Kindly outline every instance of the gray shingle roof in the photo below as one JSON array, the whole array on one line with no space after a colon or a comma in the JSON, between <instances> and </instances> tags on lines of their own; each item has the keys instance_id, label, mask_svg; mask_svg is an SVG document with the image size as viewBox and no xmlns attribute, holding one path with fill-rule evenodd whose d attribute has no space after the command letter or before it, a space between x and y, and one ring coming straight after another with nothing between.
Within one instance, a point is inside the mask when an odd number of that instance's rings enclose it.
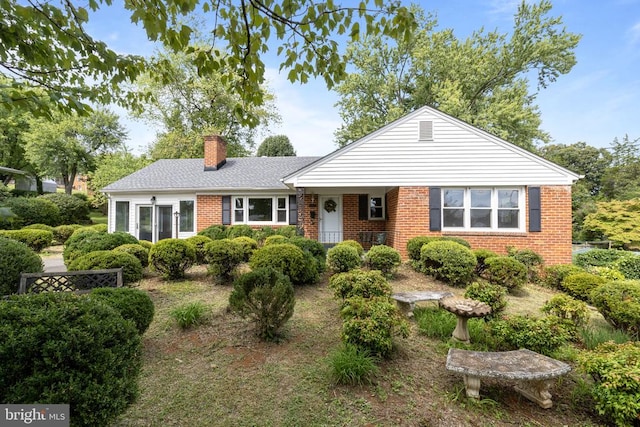
<instances>
[{"instance_id":1,"label":"gray shingle roof","mask_svg":"<svg viewBox=\"0 0 640 427\"><path fill-rule=\"evenodd\" d=\"M243 158L228 158L226 163L219 170L211 171L204 171L204 159L169 159L159 160L148 166L103 188L102 191L107 192L179 190L207 190L226 189L249 190L254 189L275 190L288 188L279 180L285 176L307 166L321 157L245 157Z\"/></svg>"}]
</instances>

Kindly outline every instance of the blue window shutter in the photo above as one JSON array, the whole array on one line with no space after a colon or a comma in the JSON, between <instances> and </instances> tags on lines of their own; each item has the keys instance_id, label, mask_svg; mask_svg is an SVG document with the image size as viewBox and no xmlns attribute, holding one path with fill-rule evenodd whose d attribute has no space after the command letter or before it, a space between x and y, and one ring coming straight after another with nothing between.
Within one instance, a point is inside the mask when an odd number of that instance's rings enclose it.
<instances>
[{"instance_id":1,"label":"blue window shutter","mask_svg":"<svg viewBox=\"0 0 640 427\"><path fill-rule=\"evenodd\" d=\"M358 207L359 216L359 220L368 220L369 216L370 203L369 198L367 194L360 194L358 197L359 202Z\"/></svg>"},{"instance_id":2,"label":"blue window shutter","mask_svg":"<svg viewBox=\"0 0 640 427\"><path fill-rule=\"evenodd\" d=\"M528 190L529 214L529 232L541 232L541 198L540 187L529 187Z\"/></svg>"},{"instance_id":3,"label":"blue window shutter","mask_svg":"<svg viewBox=\"0 0 640 427\"><path fill-rule=\"evenodd\" d=\"M289 225L297 225L298 221L298 215L297 196L295 195L289 195Z\"/></svg>"},{"instance_id":4,"label":"blue window shutter","mask_svg":"<svg viewBox=\"0 0 640 427\"><path fill-rule=\"evenodd\" d=\"M231 223L231 196L223 196L222 199L222 224L225 225L230 225Z\"/></svg>"},{"instance_id":5,"label":"blue window shutter","mask_svg":"<svg viewBox=\"0 0 640 427\"><path fill-rule=\"evenodd\" d=\"M429 187L429 227L430 231L440 231L442 227L441 224L441 189L438 187Z\"/></svg>"}]
</instances>

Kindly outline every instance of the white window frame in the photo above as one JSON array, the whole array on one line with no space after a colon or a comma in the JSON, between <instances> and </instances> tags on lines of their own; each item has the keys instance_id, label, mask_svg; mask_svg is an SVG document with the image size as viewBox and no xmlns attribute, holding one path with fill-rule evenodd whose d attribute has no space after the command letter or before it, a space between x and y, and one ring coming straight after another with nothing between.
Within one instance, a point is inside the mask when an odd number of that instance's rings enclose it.
<instances>
[{"instance_id":1,"label":"white window frame","mask_svg":"<svg viewBox=\"0 0 640 427\"><path fill-rule=\"evenodd\" d=\"M263 225L289 225L289 195L276 195L272 196L264 195L245 195L243 196L232 196L232 210L231 214L232 224ZM249 199L271 199L272 215L272 221L249 221ZM236 221L236 211L242 211L243 215L243 221ZM278 221L278 215L279 211L285 211L285 217L284 221ZM236 209L236 200L242 200L242 209ZM283 199L285 208L278 208L278 199Z\"/></svg>"},{"instance_id":2,"label":"white window frame","mask_svg":"<svg viewBox=\"0 0 640 427\"><path fill-rule=\"evenodd\" d=\"M526 225L526 200L524 187L486 187L450 187L442 188L441 207L441 221L443 231L491 232L505 233L514 232L524 232ZM491 227L471 227L471 190L491 190ZM518 191L518 208L512 208L518 210L518 228L498 228L498 211L502 209L509 209L507 208L499 208L498 201L498 195L500 190L513 191ZM459 208L464 210L462 227L449 227L445 226L444 216L445 210L451 208L445 208L445 194L447 190L464 190L464 196L463 206Z\"/></svg>"},{"instance_id":3,"label":"white window frame","mask_svg":"<svg viewBox=\"0 0 640 427\"><path fill-rule=\"evenodd\" d=\"M386 205L385 200L385 194L368 194L368 204L369 202L368 211L368 220L375 221L384 221L386 217L385 206ZM372 217L372 210L371 201L375 198L379 198L381 201L381 217Z\"/></svg>"},{"instance_id":4,"label":"white window frame","mask_svg":"<svg viewBox=\"0 0 640 427\"><path fill-rule=\"evenodd\" d=\"M194 232L196 227L195 220L195 215L196 211L195 204L195 200L191 199L178 200L178 212L180 213L179 226L179 232L185 232L190 233ZM183 218L186 214L182 208L182 204L187 202L191 202L192 206L191 216L191 229L187 230L183 229Z\"/></svg>"}]
</instances>

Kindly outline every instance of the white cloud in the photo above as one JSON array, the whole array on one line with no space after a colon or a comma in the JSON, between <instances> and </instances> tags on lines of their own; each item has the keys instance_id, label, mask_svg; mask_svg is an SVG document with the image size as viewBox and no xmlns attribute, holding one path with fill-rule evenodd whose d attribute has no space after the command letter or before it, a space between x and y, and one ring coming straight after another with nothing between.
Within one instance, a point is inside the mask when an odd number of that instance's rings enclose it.
<instances>
[{"instance_id":1,"label":"white cloud","mask_svg":"<svg viewBox=\"0 0 640 427\"><path fill-rule=\"evenodd\" d=\"M640 21L639 21L628 30L627 33L629 34L630 42L633 46L634 45L640 42Z\"/></svg>"}]
</instances>

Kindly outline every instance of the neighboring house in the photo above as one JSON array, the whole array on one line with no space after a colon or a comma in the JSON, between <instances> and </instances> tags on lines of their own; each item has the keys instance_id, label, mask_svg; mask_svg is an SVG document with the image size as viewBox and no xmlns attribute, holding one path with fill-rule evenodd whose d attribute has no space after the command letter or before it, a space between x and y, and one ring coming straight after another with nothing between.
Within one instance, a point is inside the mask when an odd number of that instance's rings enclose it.
<instances>
[{"instance_id":1,"label":"neighboring house","mask_svg":"<svg viewBox=\"0 0 640 427\"><path fill-rule=\"evenodd\" d=\"M486 248L504 254L507 247L530 248L543 256L547 264L571 263L571 186L580 176L544 159L430 107L423 107L353 143L322 158L294 157L226 158L226 144L220 136L205 138L205 159L161 160L104 188L109 197L109 231L126 231L141 239L155 241L169 237L188 237L213 224L248 224L254 227L296 224L307 237L329 244L348 239L360 240L367 246L373 243L384 243L397 249L406 257L406 242L413 237L423 235L463 237L475 248Z\"/></svg>"},{"instance_id":2,"label":"neighboring house","mask_svg":"<svg viewBox=\"0 0 640 427\"><path fill-rule=\"evenodd\" d=\"M30 191L37 191L37 184L35 178L28 172L6 167L0 167L0 173L8 175L12 175L15 183L15 187L17 190ZM57 191L57 184L52 179L44 179L42 183L44 193L51 193Z\"/></svg>"}]
</instances>

